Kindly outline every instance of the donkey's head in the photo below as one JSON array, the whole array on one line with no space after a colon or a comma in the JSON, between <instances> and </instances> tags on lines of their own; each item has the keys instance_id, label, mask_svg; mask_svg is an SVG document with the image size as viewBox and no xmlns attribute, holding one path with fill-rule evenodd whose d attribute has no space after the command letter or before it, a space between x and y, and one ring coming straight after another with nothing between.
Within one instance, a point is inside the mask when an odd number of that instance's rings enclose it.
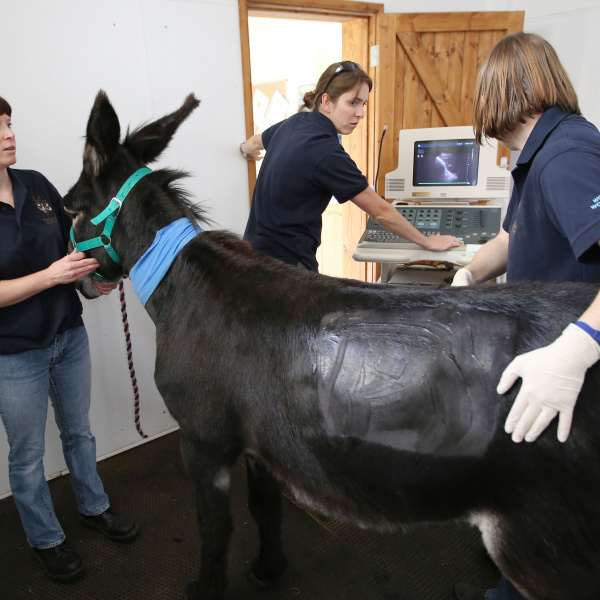
<instances>
[{"instance_id":1,"label":"donkey's head","mask_svg":"<svg viewBox=\"0 0 600 600\"><path fill-rule=\"evenodd\" d=\"M157 159L166 148L180 125L200 103L192 94L188 95L181 107L176 111L162 118L142 126L127 134L121 144L119 120L106 94L101 90L96 98L88 121L82 171L79 179L64 198L65 209L73 215L72 239L77 247L98 260L101 265L97 273L104 279L116 279L129 269L151 242L157 230L174 220L189 213L189 207L174 199L182 194L169 184L185 175L180 171L162 170L153 173L148 170L139 171ZM130 178L136 172L139 183ZM128 257L120 256L126 248ZM122 187L127 183L128 191Z\"/></svg>"}]
</instances>

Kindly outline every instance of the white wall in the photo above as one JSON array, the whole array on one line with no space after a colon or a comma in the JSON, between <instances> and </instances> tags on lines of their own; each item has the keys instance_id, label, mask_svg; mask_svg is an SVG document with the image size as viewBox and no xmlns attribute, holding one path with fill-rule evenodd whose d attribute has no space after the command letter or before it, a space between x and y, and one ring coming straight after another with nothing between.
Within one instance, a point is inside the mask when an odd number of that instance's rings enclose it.
<instances>
[{"instance_id":1,"label":"white wall","mask_svg":"<svg viewBox=\"0 0 600 600\"><path fill-rule=\"evenodd\" d=\"M248 214L248 192L246 162L240 159L238 146L245 134L237 0L4 0L3 5L3 59L0 94L11 102L18 147L18 167L41 170L64 194L79 175L87 117L97 90L102 87L111 98L124 127L162 116L178 107L188 92L194 90L203 103L184 125L159 163L193 171L188 186L198 200L206 204L216 225L242 233ZM600 11L596 0L573 0L566 8L563 0L466 0L451 2L444 0L385 0L385 12L526 10L525 29L542 34L555 46L577 89L585 116L600 125L600 84L593 61L600 53ZM98 442L98 455L103 456L136 443L139 439L133 422L132 401L117 294L84 304L84 317L90 335L94 368L92 423ZM135 364L142 401L142 425L148 435L158 435L174 426L152 381L154 354L153 326L126 281L127 298ZM55 424L48 424L46 471L50 475L64 468ZM6 459L8 449L4 432L0 430L0 495L8 490Z\"/></svg>"},{"instance_id":2,"label":"white wall","mask_svg":"<svg viewBox=\"0 0 600 600\"><path fill-rule=\"evenodd\" d=\"M239 155L238 145L245 137L238 7L236 0L53 0L12 0L3 3L3 59L0 92L12 105L18 152L17 168L32 168L43 172L63 195L79 176L87 118L98 89L106 90L121 120L123 130L177 109L189 91L194 91L203 103L182 126L160 161L160 165L188 169L194 176L186 183L196 198L207 206L216 226L242 233L248 216L247 164ZM91 419L96 438L100 457L140 441L133 419L133 395L126 358L117 292L108 297L84 303L84 317L91 341L93 364L93 394ZM154 386L154 327L127 281L126 290L134 360L141 398L141 417L143 430L152 437L175 426ZM50 475L65 468L57 430L50 412L47 434L46 474ZM0 427L0 496L9 489L7 470L8 443Z\"/></svg>"}]
</instances>

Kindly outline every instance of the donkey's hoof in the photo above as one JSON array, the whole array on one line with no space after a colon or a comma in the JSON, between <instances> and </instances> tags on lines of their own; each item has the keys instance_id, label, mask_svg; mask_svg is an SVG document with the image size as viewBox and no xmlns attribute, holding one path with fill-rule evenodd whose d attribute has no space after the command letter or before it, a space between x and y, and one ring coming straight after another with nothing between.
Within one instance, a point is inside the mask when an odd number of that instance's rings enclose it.
<instances>
[{"instance_id":1,"label":"donkey's hoof","mask_svg":"<svg viewBox=\"0 0 600 600\"><path fill-rule=\"evenodd\" d=\"M194 580L187 585L183 596L181 600L200 600L200 598L197 589L197 581Z\"/></svg>"},{"instance_id":2,"label":"donkey's hoof","mask_svg":"<svg viewBox=\"0 0 600 600\"><path fill-rule=\"evenodd\" d=\"M272 587L278 583L281 576L288 566L288 560L284 554L281 554L266 563L260 563L258 559L252 561L248 575L248 580L255 585L264 589Z\"/></svg>"},{"instance_id":3,"label":"donkey's hoof","mask_svg":"<svg viewBox=\"0 0 600 600\"><path fill-rule=\"evenodd\" d=\"M264 589L272 588L277 582L277 580L271 580L264 578L259 578L254 572L252 568L248 572L247 577L250 582L257 587Z\"/></svg>"},{"instance_id":4,"label":"donkey's hoof","mask_svg":"<svg viewBox=\"0 0 600 600\"><path fill-rule=\"evenodd\" d=\"M288 562L286 556L281 554L268 561L262 563L257 559L252 561L248 575L249 581L256 586L264 589L274 587L279 581L281 576L287 568Z\"/></svg>"}]
</instances>

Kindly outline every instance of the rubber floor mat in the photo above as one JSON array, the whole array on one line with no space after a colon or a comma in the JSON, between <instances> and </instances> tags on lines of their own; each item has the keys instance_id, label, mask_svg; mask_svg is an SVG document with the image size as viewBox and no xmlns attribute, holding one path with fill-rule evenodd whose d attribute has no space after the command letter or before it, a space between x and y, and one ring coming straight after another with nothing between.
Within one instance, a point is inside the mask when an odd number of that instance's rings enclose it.
<instances>
[{"instance_id":1,"label":"rubber floor mat","mask_svg":"<svg viewBox=\"0 0 600 600\"><path fill-rule=\"evenodd\" d=\"M0 501L0 600L177 600L181 598L186 584L197 576L200 552L193 487L184 470L179 452L179 432L174 432L98 463L98 470L114 508L135 518L141 530L139 538L128 544L115 543L80 525L69 475L53 479L49 484L56 511L69 543L79 552L86 565L86 576L78 582L62 584L49 581L37 564L27 543L12 496ZM244 466L237 464L232 477L232 507L235 529L229 553L229 586L225 600L447 600L451 584L460 580L484 587L495 587L499 573L486 554L477 531L465 524L417 525L392 535L363 531L352 525L321 517L286 497L284 503L283 536L290 565L278 585L266 590L254 587L247 579L248 566L259 548L256 527L248 512Z\"/></svg>"}]
</instances>

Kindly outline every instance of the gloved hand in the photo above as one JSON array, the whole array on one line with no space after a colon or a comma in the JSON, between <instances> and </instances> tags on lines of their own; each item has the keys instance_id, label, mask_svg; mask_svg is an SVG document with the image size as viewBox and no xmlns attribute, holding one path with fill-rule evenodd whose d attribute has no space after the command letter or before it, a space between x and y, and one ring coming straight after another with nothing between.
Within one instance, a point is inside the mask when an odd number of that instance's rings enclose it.
<instances>
[{"instance_id":1,"label":"gloved hand","mask_svg":"<svg viewBox=\"0 0 600 600\"><path fill-rule=\"evenodd\" d=\"M465 286L472 285L476 284L476 280L472 274L467 268L460 268L455 274L451 286Z\"/></svg>"},{"instance_id":2,"label":"gloved hand","mask_svg":"<svg viewBox=\"0 0 600 600\"><path fill-rule=\"evenodd\" d=\"M505 423L505 431L512 434L513 442L519 442L524 439L529 442L534 441L558 413L559 419L557 436L559 441L565 442L570 432L573 412L587 369L600 359L600 347L594 339L579 327L574 324L569 324L560 337L548 346L517 356L506 368L497 387L497 394L505 394L520 376L523 380L521 388Z\"/></svg>"}]
</instances>

